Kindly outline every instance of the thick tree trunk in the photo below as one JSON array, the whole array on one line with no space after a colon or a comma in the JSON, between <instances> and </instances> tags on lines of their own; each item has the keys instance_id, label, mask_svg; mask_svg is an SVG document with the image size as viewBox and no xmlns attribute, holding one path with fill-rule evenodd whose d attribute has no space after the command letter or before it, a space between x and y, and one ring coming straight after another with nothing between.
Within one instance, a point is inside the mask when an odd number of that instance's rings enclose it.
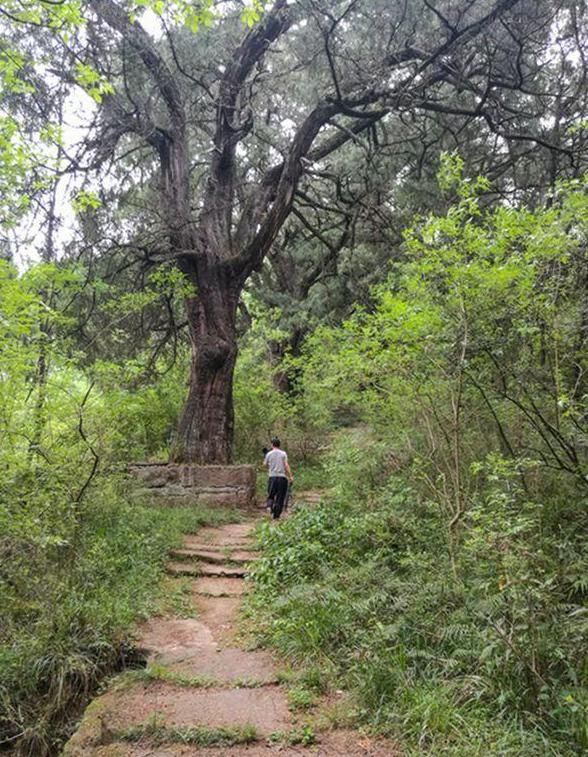
<instances>
[{"instance_id":1,"label":"thick tree trunk","mask_svg":"<svg viewBox=\"0 0 588 757\"><path fill-rule=\"evenodd\" d=\"M171 456L173 462L191 462L203 464L226 464L231 463L234 425L234 416L232 395L234 371L237 355L236 314L241 288L220 266L210 267L199 275L198 294L187 301L187 312L192 348L192 357L188 396L180 418Z\"/></svg>"}]
</instances>

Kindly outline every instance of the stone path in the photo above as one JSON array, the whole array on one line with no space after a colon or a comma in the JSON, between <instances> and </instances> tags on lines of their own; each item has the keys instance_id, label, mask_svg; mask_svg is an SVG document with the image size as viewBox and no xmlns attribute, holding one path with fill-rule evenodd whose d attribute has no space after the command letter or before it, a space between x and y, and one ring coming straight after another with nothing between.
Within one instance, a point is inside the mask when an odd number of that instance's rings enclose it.
<instances>
[{"instance_id":1,"label":"stone path","mask_svg":"<svg viewBox=\"0 0 588 757\"><path fill-rule=\"evenodd\" d=\"M322 757L392 757L397 754L390 746L360 736L353 731L329 730L315 734L317 743L307 746L292 745L304 732L305 719L289 711L286 689L278 684L279 677L274 658L266 651L242 649L237 638L237 616L247 584L243 579L249 563L255 559L252 539L253 521L201 530L196 536L187 536L181 549L172 554L169 571L173 576L190 577L190 592L197 617L154 617L143 625L139 646L146 651L148 662L147 670L124 675L88 707L78 730L64 749L64 757L261 757L305 755L318 755Z\"/></svg>"}]
</instances>

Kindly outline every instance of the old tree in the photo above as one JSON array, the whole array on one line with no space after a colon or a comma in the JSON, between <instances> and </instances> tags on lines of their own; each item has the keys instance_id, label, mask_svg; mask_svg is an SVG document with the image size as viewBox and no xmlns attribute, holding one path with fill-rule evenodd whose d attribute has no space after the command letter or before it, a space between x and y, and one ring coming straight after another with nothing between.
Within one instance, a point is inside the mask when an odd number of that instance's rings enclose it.
<instances>
[{"instance_id":1,"label":"old tree","mask_svg":"<svg viewBox=\"0 0 588 757\"><path fill-rule=\"evenodd\" d=\"M172 459L223 464L231 460L233 430L232 383L237 351L237 311L245 284L271 250L293 208L299 183L330 175L332 153L346 151L376 128L398 129L400 141L410 128L410 113L443 114L466 123L476 122L499 141L506 156L512 144L540 142L549 147L550 136L535 124L537 100L551 98L540 54L554 44L554 29L574 28L575 16L566 5L519 0L403 0L275 0L248 31L241 21L242 3L217 3L206 27L185 23L190 11L176 3L160 9L159 30L149 33L137 18L137 8L115 0L89 0L84 7L85 25L66 43L62 79L74 85L71 70L94 71L105 82L99 112L85 141L87 167L110 176L137 203L137 218L121 225L120 241L144 247L151 261L175 261L192 286L186 305L192 353L189 391L179 423ZM553 152L567 156L567 147L553 144Z\"/></svg>"}]
</instances>

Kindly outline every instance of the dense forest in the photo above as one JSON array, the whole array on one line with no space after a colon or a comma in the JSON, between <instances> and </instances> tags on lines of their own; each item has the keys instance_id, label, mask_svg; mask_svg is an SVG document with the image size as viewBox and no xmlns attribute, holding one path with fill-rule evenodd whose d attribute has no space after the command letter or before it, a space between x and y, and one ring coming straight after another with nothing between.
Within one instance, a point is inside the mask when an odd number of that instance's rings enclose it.
<instances>
[{"instance_id":1,"label":"dense forest","mask_svg":"<svg viewBox=\"0 0 588 757\"><path fill-rule=\"evenodd\" d=\"M126 466L133 461L260 465L262 447L279 434L290 456L296 487L321 490L321 503L299 507L278 525L262 523L246 619L261 642L307 671L300 697L342 688L352 694L351 724L393 739L407 755L576 755L588 750L588 8L578 0L1 0L0 25L0 752L41 757L58 753L84 707L104 678L134 662L133 627L156 610L166 557L184 532L239 517L226 509L152 507L130 497Z\"/></svg>"}]
</instances>

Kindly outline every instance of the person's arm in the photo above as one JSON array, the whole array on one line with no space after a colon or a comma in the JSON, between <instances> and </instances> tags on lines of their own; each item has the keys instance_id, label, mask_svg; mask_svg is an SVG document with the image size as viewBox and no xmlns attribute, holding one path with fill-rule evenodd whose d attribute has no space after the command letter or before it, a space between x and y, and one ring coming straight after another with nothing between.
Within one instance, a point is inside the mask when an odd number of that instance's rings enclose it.
<instances>
[{"instance_id":1,"label":"person's arm","mask_svg":"<svg viewBox=\"0 0 588 757\"><path fill-rule=\"evenodd\" d=\"M290 483L292 483L293 479L293 475L288 462L286 458L285 463L285 469Z\"/></svg>"}]
</instances>

